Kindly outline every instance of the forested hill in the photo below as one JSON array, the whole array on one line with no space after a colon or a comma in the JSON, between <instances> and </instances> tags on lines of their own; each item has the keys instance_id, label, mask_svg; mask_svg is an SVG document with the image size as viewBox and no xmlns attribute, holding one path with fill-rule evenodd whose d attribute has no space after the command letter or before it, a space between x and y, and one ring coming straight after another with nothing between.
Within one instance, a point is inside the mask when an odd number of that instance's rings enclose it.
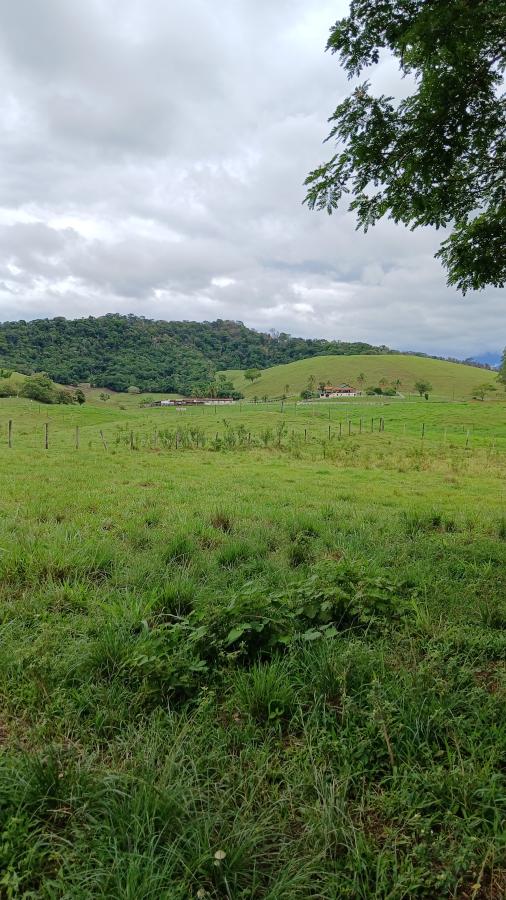
<instances>
[{"instance_id":1,"label":"forested hill","mask_svg":"<svg viewBox=\"0 0 506 900\"><path fill-rule=\"evenodd\" d=\"M53 380L63 384L86 382L120 391L134 385L145 391L187 392L199 384L207 383L218 370L254 367L262 368L324 354L339 355L389 353L388 347L374 347L369 344L296 338L285 334L263 334L250 329L238 322L220 320L202 323L185 321L166 322L149 320L141 317L110 314L102 317L73 320L61 318L0 323L0 366L25 373L46 371Z\"/></svg>"}]
</instances>

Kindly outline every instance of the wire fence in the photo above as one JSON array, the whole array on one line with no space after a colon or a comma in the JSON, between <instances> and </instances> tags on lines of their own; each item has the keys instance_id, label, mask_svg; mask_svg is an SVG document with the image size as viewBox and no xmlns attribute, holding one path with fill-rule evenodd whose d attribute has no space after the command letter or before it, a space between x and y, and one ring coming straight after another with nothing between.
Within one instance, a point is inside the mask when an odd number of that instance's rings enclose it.
<instances>
[{"instance_id":1,"label":"wire fence","mask_svg":"<svg viewBox=\"0 0 506 900\"><path fill-rule=\"evenodd\" d=\"M191 422L115 424L89 424L69 426L61 422L18 423L12 418L0 423L0 447L11 450L84 451L91 449L108 451L122 449L133 451L235 450L268 449L289 450L320 446L325 449L340 443L359 446L360 441L386 438L400 445L438 446L449 450L464 450L483 449L494 452L506 452L506 429L495 431L489 427L477 428L468 424L403 423L380 416L342 419L324 424L319 422L292 429L283 419L252 429L251 424L235 423L225 420L215 425L203 422Z\"/></svg>"}]
</instances>

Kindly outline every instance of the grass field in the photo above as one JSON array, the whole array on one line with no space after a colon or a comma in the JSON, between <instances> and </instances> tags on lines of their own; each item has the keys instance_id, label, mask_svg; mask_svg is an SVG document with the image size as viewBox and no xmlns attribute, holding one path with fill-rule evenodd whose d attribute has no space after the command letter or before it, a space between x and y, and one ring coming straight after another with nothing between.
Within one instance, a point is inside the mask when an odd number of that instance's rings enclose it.
<instances>
[{"instance_id":1,"label":"grass field","mask_svg":"<svg viewBox=\"0 0 506 900\"><path fill-rule=\"evenodd\" d=\"M384 355L322 356L264 369L259 379L252 383L244 379L244 373L238 370L229 370L226 374L245 397L277 397L298 394L307 387L309 377L313 376L316 387L321 380L331 384L348 383L358 388L357 378L362 372L366 378L364 387L377 386L381 378L386 378L390 385L398 379L402 382L399 391L405 395L415 392L414 383L421 380L427 381L433 386L434 392L439 398L465 400L471 397L473 389L484 383L496 383L497 373L455 363L400 354Z\"/></svg>"},{"instance_id":2,"label":"grass field","mask_svg":"<svg viewBox=\"0 0 506 900\"><path fill-rule=\"evenodd\" d=\"M506 408L503 395L495 402L381 401L306 405L246 403L225 409L140 409L137 402L88 402L82 407L46 407L14 398L0 400L0 830L0 896L7 898L109 898L181 900L191 898L294 900L298 898L458 898L499 900L506 892L504 829L506 554ZM7 420L13 421L13 448L7 446ZM43 447L48 422L49 450Z\"/></svg>"}]
</instances>

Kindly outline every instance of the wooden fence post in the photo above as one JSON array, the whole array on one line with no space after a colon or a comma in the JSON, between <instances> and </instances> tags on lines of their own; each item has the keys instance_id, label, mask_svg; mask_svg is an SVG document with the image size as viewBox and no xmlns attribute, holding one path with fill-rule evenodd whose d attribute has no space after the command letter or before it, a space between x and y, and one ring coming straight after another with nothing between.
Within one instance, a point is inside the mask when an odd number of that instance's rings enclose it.
<instances>
[{"instance_id":1,"label":"wooden fence post","mask_svg":"<svg viewBox=\"0 0 506 900\"><path fill-rule=\"evenodd\" d=\"M9 419L8 424L8 444L9 448L12 448L12 420Z\"/></svg>"},{"instance_id":2,"label":"wooden fence post","mask_svg":"<svg viewBox=\"0 0 506 900\"><path fill-rule=\"evenodd\" d=\"M75 449L78 450L79 448L79 426L76 426L75 433Z\"/></svg>"},{"instance_id":3,"label":"wooden fence post","mask_svg":"<svg viewBox=\"0 0 506 900\"><path fill-rule=\"evenodd\" d=\"M100 434L103 445L105 450L107 450L108 449L107 444L104 437L103 432L104 431L100 430Z\"/></svg>"},{"instance_id":4,"label":"wooden fence post","mask_svg":"<svg viewBox=\"0 0 506 900\"><path fill-rule=\"evenodd\" d=\"M331 425L329 425L328 428L328 438L330 441L331 437Z\"/></svg>"},{"instance_id":5,"label":"wooden fence post","mask_svg":"<svg viewBox=\"0 0 506 900\"><path fill-rule=\"evenodd\" d=\"M48 424L46 421L45 426L45 448L47 451L49 446L48 439Z\"/></svg>"},{"instance_id":6,"label":"wooden fence post","mask_svg":"<svg viewBox=\"0 0 506 900\"><path fill-rule=\"evenodd\" d=\"M422 431L421 436L422 440L424 439L425 431L425 423L422 423Z\"/></svg>"}]
</instances>

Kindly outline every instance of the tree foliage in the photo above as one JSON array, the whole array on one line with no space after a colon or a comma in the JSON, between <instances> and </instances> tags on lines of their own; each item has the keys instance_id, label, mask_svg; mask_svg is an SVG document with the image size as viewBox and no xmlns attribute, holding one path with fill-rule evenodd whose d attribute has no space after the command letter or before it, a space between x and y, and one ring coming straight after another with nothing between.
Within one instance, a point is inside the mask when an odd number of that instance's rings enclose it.
<instances>
[{"instance_id":1,"label":"tree foliage","mask_svg":"<svg viewBox=\"0 0 506 900\"><path fill-rule=\"evenodd\" d=\"M499 381L503 384L506 390L506 347L503 353L501 364L499 371Z\"/></svg>"},{"instance_id":2,"label":"tree foliage","mask_svg":"<svg viewBox=\"0 0 506 900\"><path fill-rule=\"evenodd\" d=\"M497 388L492 384L488 382L481 384L474 388L472 394L474 398L484 401L487 395L488 394L497 390Z\"/></svg>"},{"instance_id":3,"label":"tree foliage","mask_svg":"<svg viewBox=\"0 0 506 900\"><path fill-rule=\"evenodd\" d=\"M296 338L286 334L263 334L247 328L240 322L222 321L200 323L152 321L137 316L122 316L113 314L97 318L91 317L72 321L60 317L49 320L21 321L0 324L0 364L26 374L44 371L59 384L77 384L84 382L118 391L126 391L134 385L144 392L167 392L190 393L197 386L213 382L217 371L229 369L257 369L319 355L375 354L389 352L387 347L375 347L362 341L353 343Z\"/></svg>"},{"instance_id":4,"label":"tree foliage","mask_svg":"<svg viewBox=\"0 0 506 900\"><path fill-rule=\"evenodd\" d=\"M349 208L357 212L358 226L365 230L384 215L413 228L426 225L453 228L437 254L448 271L448 282L464 292L490 285L503 286L506 281L506 192L505 183L506 129L506 99L502 89L506 57L506 0L351 0L349 15L333 25L327 47L338 56L351 79L379 62L382 51L390 51L398 61L401 73L413 81L413 93L399 102L388 96L372 96L367 80L356 87L331 115L332 129L327 139L337 142L337 150L330 160L310 173L306 181L308 206L333 211L348 192L353 196Z\"/></svg>"},{"instance_id":5,"label":"tree foliage","mask_svg":"<svg viewBox=\"0 0 506 900\"><path fill-rule=\"evenodd\" d=\"M414 386L416 391L418 392L420 396L425 396L427 397L430 392L432 392L433 388L431 384L427 381L417 381Z\"/></svg>"},{"instance_id":6,"label":"tree foliage","mask_svg":"<svg viewBox=\"0 0 506 900\"><path fill-rule=\"evenodd\" d=\"M248 368L244 373L244 377L249 381L253 382L261 377L261 370L254 368Z\"/></svg>"}]
</instances>

